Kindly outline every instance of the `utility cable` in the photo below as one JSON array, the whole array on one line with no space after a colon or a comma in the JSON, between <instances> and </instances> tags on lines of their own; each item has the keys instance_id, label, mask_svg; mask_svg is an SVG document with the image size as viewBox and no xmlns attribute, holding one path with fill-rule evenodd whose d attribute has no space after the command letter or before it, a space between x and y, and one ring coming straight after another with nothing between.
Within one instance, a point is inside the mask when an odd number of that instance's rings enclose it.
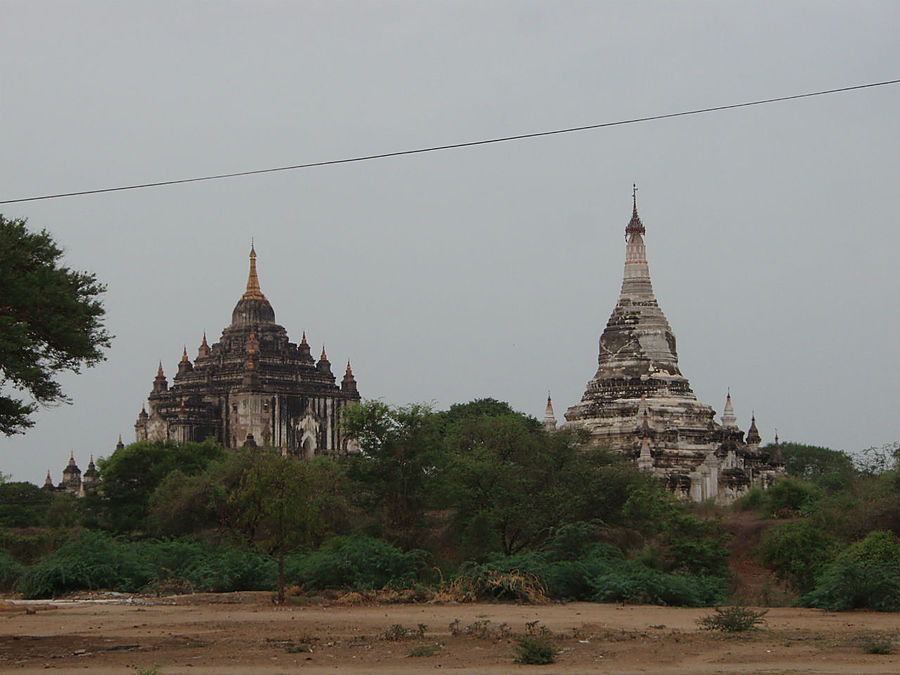
<instances>
[{"instance_id":1,"label":"utility cable","mask_svg":"<svg viewBox=\"0 0 900 675\"><path fill-rule=\"evenodd\" d=\"M545 131L535 132L456 143L330 160L188 178L51 194L14 199L0 200L0 204L9 204L47 200L68 197L133 190L223 179L352 163L492 144L572 133L631 124L696 115L820 96L893 85L900 83L900 79L877 82L752 101L628 119Z\"/></svg>"}]
</instances>

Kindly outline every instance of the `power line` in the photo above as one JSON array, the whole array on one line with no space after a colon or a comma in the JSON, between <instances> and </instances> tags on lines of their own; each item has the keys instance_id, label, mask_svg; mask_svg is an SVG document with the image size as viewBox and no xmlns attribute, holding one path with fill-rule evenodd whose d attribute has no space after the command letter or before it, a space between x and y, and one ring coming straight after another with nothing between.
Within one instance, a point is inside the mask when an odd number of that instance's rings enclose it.
<instances>
[{"instance_id":1,"label":"power line","mask_svg":"<svg viewBox=\"0 0 900 675\"><path fill-rule=\"evenodd\" d=\"M149 188L295 170L359 162L492 144L592 130L597 129L715 112L859 90L898 84L900 79L884 81L759 100L621 120L546 131L528 133L405 150L284 166L146 183L52 194L22 198L0 200L0 204L10 204Z\"/></svg>"}]
</instances>

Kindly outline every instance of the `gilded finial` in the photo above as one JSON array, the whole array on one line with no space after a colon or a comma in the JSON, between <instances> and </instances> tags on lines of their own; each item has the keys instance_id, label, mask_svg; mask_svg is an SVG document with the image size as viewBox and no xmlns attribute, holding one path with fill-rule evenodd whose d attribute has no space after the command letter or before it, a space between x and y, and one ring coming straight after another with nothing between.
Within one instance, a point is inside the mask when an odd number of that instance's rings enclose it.
<instances>
[{"instance_id":1,"label":"gilded finial","mask_svg":"<svg viewBox=\"0 0 900 675\"><path fill-rule=\"evenodd\" d=\"M186 349L186 345L184 345L183 348L183 354L181 360L182 363L188 361L188 357Z\"/></svg>"},{"instance_id":2,"label":"gilded finial","mask_svg":"<svg viewBox=\"0 0 900 675\"><path fill-rule=\"evenodd\" d=\"M323 346L321 354L320 359L321 360L327 360L327 358L324 343Z\"/></svg>"},{"instance_id":3,"label":"gilded finial","mask_svg":"<svg viewBox=\"0 0 900 675\"><path fill-rule=\"evenodd\" d=\"M260 288L256 266L256 255L254 246L251 239L250 264L250 268L246 290L241 299L247 299L266 300Z\"/></svg>"},{"instance_id":4,"label":"gilded finial","mask_svg":"<svg viewBox=\"0 0 900 675\"><path fill-rule=\"evenodd\" d=\"M161 360L159 363L157 377L164 377L164 374L162 365Z\"/></svg>"},{"instance_id":5,"label":"gilded finial","mask_svg":"<svg viewBox=\"0 0 900 675\"><path fill-rule=\"evenodd\" d=\"M305 329L302 333L301 345L308 345Z\"/></svg>"},{"instance_id":6,"label":"gilded finial","mask_svg":"<svg viewBox=\"0 0 900 675\"><path fill-rule=\"evenodd\" d=\"M353 373L352 372L350 360L348 359L346 370L346 376L348 376L352 377Z\"/></svg>"},{"instance_id":7,"label":"gilded finial","mask_svg":"<svg viewBox=\"0 0 900 675\"><path fill-rule=\"evenodd\" d=\"M207 338L205 330L204 331L203 333L202 346L207 347L208 347Z\"/></svg>"}]
</instances>

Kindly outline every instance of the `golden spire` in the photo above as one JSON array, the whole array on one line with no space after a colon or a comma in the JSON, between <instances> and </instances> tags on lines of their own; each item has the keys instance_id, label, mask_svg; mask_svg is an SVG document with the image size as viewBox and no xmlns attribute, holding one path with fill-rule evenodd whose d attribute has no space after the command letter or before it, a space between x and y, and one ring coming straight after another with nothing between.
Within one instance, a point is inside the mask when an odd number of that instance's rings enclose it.
<instances>
[{"instance_id":1,"label":"golden spire","mask_svg":"<svg viewBox=\"0 0 900 675\"><path fill-rule=\"evenodd\" d=\"M188 361L188 357L186 349L186 345L184 345L183 348L183 355L181 359L181 362L186 362Z\"/></svg>"},{"instance_id":2,"label":"golden spire","mask_svg":"<svg viewBox=\"0 0 900 675\"><path fill-rule=\"evenodd\" d=\"M323 346L321 354L320 359L321 360L327 360L327 358L324 343Z\"/></svg>"},{"instance_id":3,"label":"golden spire","mask_svg":"<svg viewBox=\"0 0 900 675\"><path fill-rule=\"evenodd\" d=\"M256 267L256 254L253 244L251 244L250 259L250 268L246 290L241 299L267 300L261 291L258 279Z\"/></svg>"},{"instance_id":4,"label":"golden spire","mask_svg":"<svg viewBox=\"0 0 900 675\"><path fill-rule=\"evenodd\" d=\"M305 329L302 333L302 337L301 342L302 345L308 345Z\"/></svg>"},{"instance_id":5,"label":"golden spire","mask_svg":"<svg viewBox=\"0 0 900 675\"><path fill-rule=\"evenodd\" d=\"M346 371L345 375L349 377L353 377L350 360L348 359Z\"/></svg>"},{"instance_id":6,"label":"golden spire","mask_svg":"<svg viewBox=\"0 0 900 675\"><path fill-rule=\"evenodd\" d=\"M164 377L163 368L161 362L161 360L159 363L157 377Z\"/></svg>"},{"instance_id":7,"label":"golden spire","mask_svg":"<svg viewBox=\"0 0 900 675\"><path fill-rule=\"evenodd\" d=\"M203 335L202 346L204 347L208 347L207 338L205 330L203 331Z\"/></svg>"}]
</instances>

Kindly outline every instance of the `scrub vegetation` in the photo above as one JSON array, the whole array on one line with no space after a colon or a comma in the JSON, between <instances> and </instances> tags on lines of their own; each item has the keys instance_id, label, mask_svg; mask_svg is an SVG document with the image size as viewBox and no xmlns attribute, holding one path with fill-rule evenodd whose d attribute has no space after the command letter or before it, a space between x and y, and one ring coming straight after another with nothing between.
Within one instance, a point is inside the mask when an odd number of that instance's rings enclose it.
<instances>
[{"instance_id":1,"label":"scrub vegetation","mask_svg":"<svg viewBox=\"0 0 900 675\"><path fill-rule=\"evenodd\" d=\"M265 450L226 450L213 444L134 443L99 461L102 486L82 499L20 483L0 483L0 587L32 599L88 590L170 593L198 591L273 590L275 602L302 602L307 593L341 593L349 601L584 601L715 607L731 600L736 583L730 537L724 524L733 516L751 517L766 525L754 554L801 604L837 610L862 607L886 611L900 610L900 487L894 446L870 452L859 463L834 450L790 444L780 446L787 462L787 473L766 492L753 490L733 506L694 505L678 499L620 455L584 445L584 439L570 432L547 433L537 421L489 398L436 411L424 406L394 407L373 400L347 410L344 429L359 439L362 455L344 458L318 457L306 462Z\"/></svg>"}]
</instances>

